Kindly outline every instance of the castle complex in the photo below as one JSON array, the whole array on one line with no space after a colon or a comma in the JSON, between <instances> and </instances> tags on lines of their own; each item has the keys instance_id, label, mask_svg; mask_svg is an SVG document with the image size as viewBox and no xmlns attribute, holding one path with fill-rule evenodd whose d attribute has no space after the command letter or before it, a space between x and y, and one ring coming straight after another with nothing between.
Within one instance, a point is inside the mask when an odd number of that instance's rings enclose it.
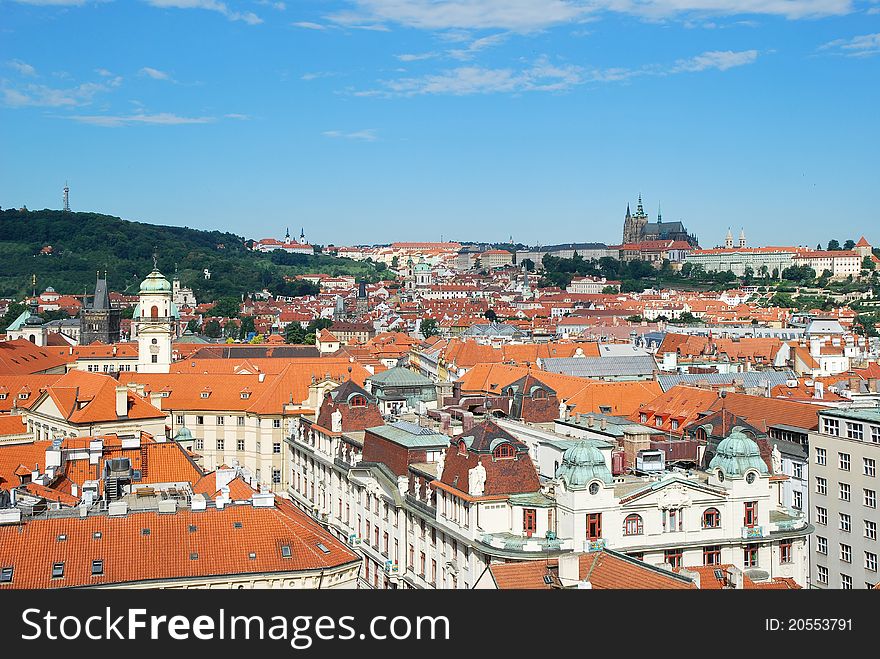
<instances>
[{"instance_id":1,"label":"castle complex","mask_svg":"<svg viewBox=\"0 0 880 659\"><path fill-rule=\"evenodd\" d=\"M691 247L698 248L698 243L696 236L689 234L681 221L673 222L662 222L662 214L658 211L657 222L649 222L648 216L644 211L641 196L639 195L637 206L635 213L631 213L629 205L627 207L623 230L622 243L627 244L658 240L670 240L687 242Z\"/></svg>"}]
</instances>

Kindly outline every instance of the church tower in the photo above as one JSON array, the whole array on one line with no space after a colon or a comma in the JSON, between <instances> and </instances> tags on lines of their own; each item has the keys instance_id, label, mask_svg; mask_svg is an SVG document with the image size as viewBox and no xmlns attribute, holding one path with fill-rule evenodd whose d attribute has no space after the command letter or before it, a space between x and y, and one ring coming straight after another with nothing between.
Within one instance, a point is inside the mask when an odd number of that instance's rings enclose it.
<instances>
[{"instance_id":1,"label":"church tower","mask_svg":"<svg viewBox=\"0 0 880 659\"><path fill-rule=\"evenodd\" d=\"M139 302L134 311L132 322L138 345L138 358L137 371L149 373L169 373L172 357L172 341L175 331L177 312L172 300L172 286L156 267L154 259L154 269L141 284L139 294Z\"/></svg>"},{"instance_id":2,"label":"church tower","mask_svg":"<svg viewBox=\"0 0 880 659\"><path fill-rule=\"evenodd\" d=\"M631 214L629 204L627 206L627 212L624 225L623 243L635 243L644 240L645 228L648 222L648 217L644 210L641 195L639 195L635 214Z\"/></svg>"},{"instance_id":3,"label":"church tower","mask_svg":"<svg viewBox=\"0 0 880 659\"><path fill-rule=\"evenodd\" d=\"M725 240L725 248L730 249L734 248L733 247L733 237L731 229L729 227Z\"/></svg>"},{"instance_id":4,"label":"church tower","mask_svg":"<svg viewBox=\"0 0 880 659\"><path fill-rule=\"evenodd\" d=\"M745 248L746 246L746 239L744 231L744 227L743 229L742 227L739 239L739 247L741 248Z\"/></svg>"}]
</instances>

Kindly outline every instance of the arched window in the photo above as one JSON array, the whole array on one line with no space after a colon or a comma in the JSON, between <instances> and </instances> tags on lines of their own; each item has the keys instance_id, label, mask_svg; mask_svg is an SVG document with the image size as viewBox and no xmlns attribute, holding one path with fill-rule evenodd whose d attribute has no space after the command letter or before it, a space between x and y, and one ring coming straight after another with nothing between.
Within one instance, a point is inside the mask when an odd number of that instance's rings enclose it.
<instances>
[{"instance_id":1,"label":"arched window","mask_svg":"<svg viewBox=\"0 0 880 659\"><path fill-rule=\"evenodd\" d=\"M156 338L154 338L151 340L151 344L156 345L157 345L158 342Z\"/></svg>"},{"instance_id":2,"label":"arched window","mask_svg":"<svg viewBox=\"0 0 880 659\"><path fill-rule=\"evenodd\" d=\"M643 534L643 521L640 515L632 514L625 518L624 523L624 535L639 535Z\"/></svg>"},{"instance_id":3,"label":"arched window","mask_svg":"<svg viewBox=\"0 0 880 659\"><path fill-rule=\"evenodd\" d=\"M720 526L720 514L717 508L709 508L704 511L702 518L702 525L704 529L719 528Z\"/></svg>"},{"instance_id":4,"label":"arched window","mask_svg":"<svg viewBox=\"0 0 880 659\"><path fill-rule=\"evenodd\" d=\"M158 306L154 305L151 307L151 311L150 314L152 318L158 318L159 316L159 311Z\"/></svg>"},{"instance_id":5,"label":"arched window","mask_svg":"<svg viewBox=\"0 0 880 659\"><path fill-rule=\"evenodd\" d=\"M515 450L513 446L506 442L496 447L493 453L494 458L511 458L515 456Z\"/></svg>"},{"instance_id":6,"label":"arched window","mask_svg":"<svg viewBox=\"0 0 880 659\"><path fill-rule=\"evenodd\" d=\"M547 399L547 392L540 388L538 388L533 391L532 398L535 399Z\"/></svg>"},{"instance_id":7,"label":"arched window","mask_svg":"<svg viewBox=\"0 0 880 659\"><path fill-rule=\"evenodd\" d=\"M349 401L349 407L367 407L367 402L366 398L362 395L356 395L351 397Z\"/></svg>"},{"instance_id":8,"label":"arched window","mask_svg":"<svg viewBox=\"0 0 880 659\"><path fill-rule=\"evenodd\" d=\"M461 440L458 444L458 451L459 455L466 455L467 453L467 446L465 442Z\"/></svg>"},{"instance_id":9,"label":"arched window","mask_svg":"<svg viewBox=\"0 0 880 659\"><path fill-rule=\"evenodd\" d=\"M703 442L707 442L707 433L705 428L698 428L695 433L697 441Z\"/></svg>"}]
</instances>

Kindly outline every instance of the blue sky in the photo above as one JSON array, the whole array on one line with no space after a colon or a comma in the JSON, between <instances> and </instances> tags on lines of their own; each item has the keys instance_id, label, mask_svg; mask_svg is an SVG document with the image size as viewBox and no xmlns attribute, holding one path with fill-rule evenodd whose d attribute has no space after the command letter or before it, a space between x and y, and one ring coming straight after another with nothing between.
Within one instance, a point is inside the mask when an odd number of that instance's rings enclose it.
<instances>
[{"instance_id":1,"label":"blue sky","mask_svg":"<svg viewBox=\"0 0 880 659\"><path fill-rule=\"evenodd\" d=\"M576 241L619 241L624 208L642 194L648 213L683 222L709 247L722 242L728 226L745 229L751 244L815 244L867 235L876 244L880 129L880 2L863 0L305 0L282 2L263 0L0 0L0 205L59 208L64 180L70 180L72 209L104 212L135 220L227 230L249 237L282 236L286 227L320 244L353 244L407 240L514 240L531 244Z\"/></svg>"}]
</instances>

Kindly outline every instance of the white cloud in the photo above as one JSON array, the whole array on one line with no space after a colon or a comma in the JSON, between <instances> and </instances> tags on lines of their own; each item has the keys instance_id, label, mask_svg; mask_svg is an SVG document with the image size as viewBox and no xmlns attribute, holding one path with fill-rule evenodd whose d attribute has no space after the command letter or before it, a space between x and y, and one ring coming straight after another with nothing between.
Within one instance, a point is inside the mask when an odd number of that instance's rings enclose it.
<instances>
[{"instance_id":1,"label":"white cloud","mask_svg":"<svg viewBox=\"0 0 880 659\"><path fill-rule=\"evenodd\" d=\"M345 132L337 130L323 131L322 135L326 137L338 139L343 139L372 142L377 140L378 138L376 129L364 129L359 131L349 132Z\"/></svg>"},{"instance_id":2,"label":"white cloud","mask_svg":"<svg viewBox=\"0 0 880 659\"><path fill-rule=\"evenodd\" d=\"M586 83L604 83L621 82L638 76L662 76L715 69L723 71L738 66L754 63L759 54L756 50L743 51L708 51L692 58L679 60L670 66L651 64L635 69L622 68L592 69L571 64L553 64L548 57L543 56L526 68L518 70L511 68L488 68L480 66L464 66L418 77L409 77L380 81L381 89L352 92L357 96L382 96L386 97L434 94L462 95L500 93L518 93L536 91L565 91Z\"/></svg>"},{"instance_id":3,"label":"white cloud","mask_svg":"<svg viewBox=\"0 0 880 659\"><path fill-rule=\"evenodd\" d=\"M281 11L286 11L286 2L278 2L270 0L256 0L258 4L264 6L268 6L276 10Z\"/></svg>"},{"instance_id":4,"label":"white cloud","mask_svg":"<svg viewBox=\"0 0 880 659\"><path fill-rule=\"evenodd\" d=\"M216 120L212 117L184 117L170 113L158 113L156 114L115 115L72 115L65 117L76 122L105 127L117 127L138 124L161 125L165 126L172 125L201 124L210 123Z\"/></svg>"},{"instance_id":5,"label":"white cloud","mask_svg":"<svg viewBox=\"0 0 880 659\"><path fill-rule=\"evenodd\" d=\"M499 45L508 39L510 33L498 33L472 40L465 48L452 49L447 54L456 59L465 60L472 59L476 54L485 49Z\"/></svg>"},{"instance_id":6,"label":"white cloud","mask_svg":"<svg viewBox=\"0 0 880 659\"><path fill-rule=\"evenodd\" d=\"M318 30L324 30L328 29L328 26L312 22L305 21L301 21L292 23L293 26L305 29Z\"/></svg>"},{"instance_id":7,"label":"white cloud","mask_svg":"<svg viewBox=\"0 0 880 659\"><path fill-rule=\"evenodd\" d=\"M848 14L854 11L854 0L347 0L351 8L329 16L330 20L343 25L352 25L366 23L395 23L409 27L432 30L459 29L485 29L498 28L521 32L538 30L562 24L583 22L594 19L603 12L621 13L653 20L685 16L691 14L729 16L744 14L775 15L795 19Z\"/></svg>"},{"instance_id":8,"label":"white cloud","mask_svg":"<svg viewBox=\"0 0 880 659\"><path fill-rule=\"evenodd\" d=\"M21 75L32 77L37 75L36 69L32 65L17 59L7 61L7 65L16 70Z\"/></svg>"},{"instance_id":9,"label":"white cloud","mask_svg":"<svg viewBox=\"0 0 880 659\"><path fill-rule=\"evenodd\" d=\"M709 69L717 69L723 71L735 67L750 64L755 62L759 54L757 50L749 50L745 51L708 51L690 59L678 60L669 71L670 73L689 72L697 72Z\"/></svg>"},{"instance_id":10,"label":"white cloud","mask_svg":"<svg viewBox=\"0 0 880 659\"><path fill-rule=\"evenodd\" d=\"M251 25L261 24L263 20L252 12L239 12L230 9L226 3L215 0L145 0L148 4L160 8L195 9L200 9L214 11L226 16L229 20L236 21L242 21Z\"/></svg>"},{"instance_id":11,"label":"white cloud","mask_svg":"<svg viewBox=\"0 0 880 659\"><path fill-rule=\"evenodd\" d=\"M103 68L97 68L99 69L95 69L95 73L103 77L109 77L113 75L113 73L107 69Z\"/></svg>"},{"instance_id":12,"label":"white cloud","mask_svg":"<svg viewBox=\"0 0 880 659\"><path fill-rule=\"evenodd\" d=\"M72 88L60 89L41 84L32 83L16 88L4 87L2 91L4 105L11 107L71 107L88 105L97 94L110 91L110 87L118 87L122 80L120 76L103 83L84 83Z\"/></svg>"},{"instance_id":13,"label":"white cloud","mask_svg":"<svg viewBox=\"0 0 880 659\"><path fill-rule=\"evenodd\" d=\"M155 80L172 80L169 74L160 70L150 67L144 67L140 69L139 74L147 76Z\"/></svg>"},{"instance_id":14,"label":"white cloud","mask_svg":"<svg viewBox=\"0 0 880 659\"><path fill-rule=\"evenodd\" d=\"M339 75L338 73L334 72L308 72L299 77L304 81L308 81L332 77Z\"/></svg>"},{"instance_id":15,"label":"white cloud","mask_svg":"<svg viewBox=\"0 0 880 659\"><path fill-rule=\"evenodd\" d=\"M406 62L419 61L433 58L439 55L435 52L426 52L428 53L412 54L400 54L395 56L399 61Z\"/></svg>"},{"instance_id":16,"label":"white cloud","mask_svg":"<svg viewBox=\"0 0 880 659\"><path fill-rule=\"evenodd\" d=\"M252 118L248 115L237 113L229 113L224 115L224 118L239 120L249 120Z\"/></svg>"},{"instance_id":17,"label":"white cloud","mask_svg":"<svg viewBox=\"0 0 880 659\"><path fill-rule=\"evenodd\" d=\"M384 89L357 93L357 95L407 96L433 94L463 95L497 93L516 93L530 91L561 91L583 82L583 70L579 67L568 65L561 67L551 64L543 57L531 67L519 71L509 68L501 68L493 69L480 66L464 66L419 77L402 78L382 82Z\"/></svg>"},{"instance_id":18,"label":"white cloud","mask_svg":"<svg viewBox=\"0 0 880 659\"><path fill-rule=\"evenodd\" d=\"M84 4L86 0L13 0L18 3L39 6L80 6Z\"/></svg>"},{"instance_id":19,"label":"white cloud","mask_svg":"<svg viewBox=\"0 0 880 659\"><path fill-rule=\"evenodd\" d=\"M819 50L832 50L844 55L851 57L865 57L880 54L880 33L874 33L854 37L847 39L838 39L827 43L820 46Z\"/></svg>"}]
</instances>

